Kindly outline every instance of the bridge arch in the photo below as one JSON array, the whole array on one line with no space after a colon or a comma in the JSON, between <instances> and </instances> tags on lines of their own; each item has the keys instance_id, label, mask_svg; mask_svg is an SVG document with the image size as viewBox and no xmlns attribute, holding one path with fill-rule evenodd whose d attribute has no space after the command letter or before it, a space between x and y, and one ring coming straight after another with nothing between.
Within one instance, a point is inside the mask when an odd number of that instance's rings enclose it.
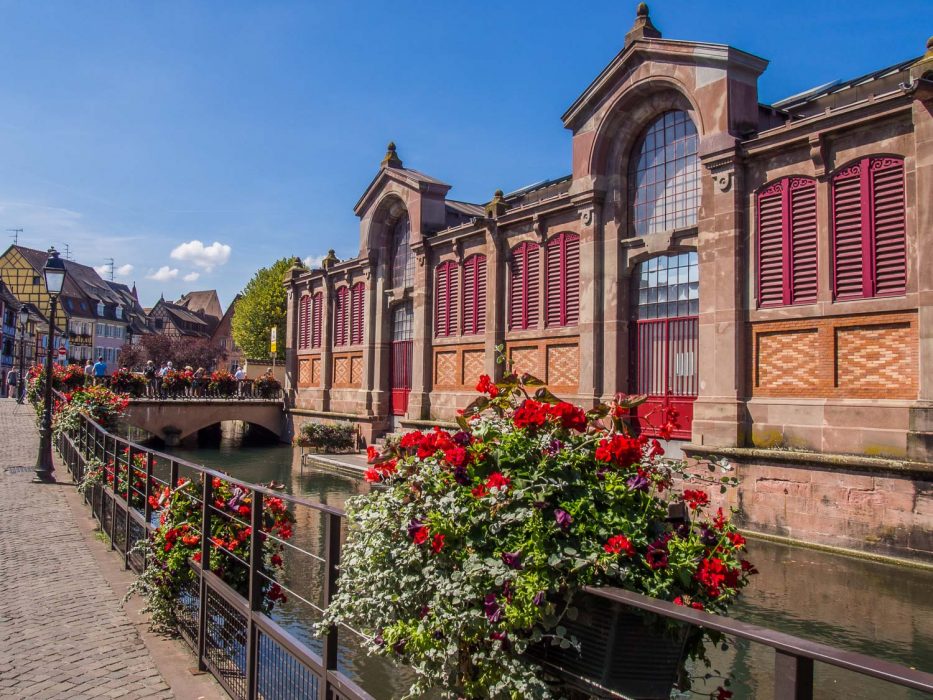
<instances>
[{"instance_id":1,"label":"bridge arch","mask_svg":"<svg viewBox=\"0 0 933 700\"><path fill-rule=\"evenodd\" d=\"M241 421L262 427L282 439L286 434L286 417L281 403L277 401L211 400L180 400L160 401L131 401L123 417L127 424L141 429L161 439L169 446L174 446L209 426L227 421Z\"/></svg>"}]
</instances>

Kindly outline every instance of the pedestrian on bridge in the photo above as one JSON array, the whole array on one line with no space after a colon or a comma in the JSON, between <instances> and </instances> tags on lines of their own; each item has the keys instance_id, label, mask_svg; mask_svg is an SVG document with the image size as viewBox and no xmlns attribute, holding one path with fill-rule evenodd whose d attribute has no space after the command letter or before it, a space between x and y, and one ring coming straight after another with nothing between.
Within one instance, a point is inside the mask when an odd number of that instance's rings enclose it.
<instances>
[{"instance_id":1,"label":"pedestrian on bridge","mask_svg":"<svg viewBox=\"0 0 933 700\"><path fill-rule=\"evenodd\" d=\"M99 385L104 384L107 373L107 366L104 360L103 356L99 356L97 362L93 366L93 370L94 384Z\"/></svg>"},{"instance_id":2,"label":"pedestrian on bridge","mask_svg":"<svg viewBox=\"0 0 933 700\"><path fill-rule=\"evenodd\" d=\"M157 370L152 360L148 360L145 368L143 372L144 377L146 380L146 394L148 398L156 398L158 394L157 381Z\"/></svg>"},{"instance_id":3,"label":"pedestrian on bridge","mask_svg":"<svg viewBox=\"0 0 933 700\"><path fill-rule=\"evenodd\" d=\"M236 369L234 377L237 383L237 395L242 398L244 394L244 390L246 382L246 373L244 368L241 366Z\"/></svg>"}]
</instances>

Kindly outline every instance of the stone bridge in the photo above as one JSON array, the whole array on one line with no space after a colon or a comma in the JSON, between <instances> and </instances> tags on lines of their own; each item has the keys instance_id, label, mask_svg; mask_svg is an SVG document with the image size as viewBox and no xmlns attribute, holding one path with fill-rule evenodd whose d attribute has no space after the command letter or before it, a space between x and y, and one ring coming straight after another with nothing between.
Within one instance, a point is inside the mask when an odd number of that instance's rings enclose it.
<instances>
[{"instance_id":1,"label":"stone bridge","mask_svg":"<svg viewBox=\"0 0 933 700\"><path fill-rule=\"evenodd\" d=\"M264 399L183 398L166 400L152 399L131 399L123 419L126 423L146 431L160 438L169 446L175 446L188 439L197 436L198 431L225 421L241 421L262 427L282 439L287 435L286 416L281 399Z\"/></svg>"}]
</instances>

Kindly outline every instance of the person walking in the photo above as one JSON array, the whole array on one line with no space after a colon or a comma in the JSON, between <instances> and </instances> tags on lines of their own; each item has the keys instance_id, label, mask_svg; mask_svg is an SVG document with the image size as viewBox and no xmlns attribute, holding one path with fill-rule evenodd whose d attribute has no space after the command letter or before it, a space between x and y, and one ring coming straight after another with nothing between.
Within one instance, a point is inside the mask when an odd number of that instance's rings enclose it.
<instances>
[{"instance_id":1,"label":"person walking","mask_svg":"<svg viewBox=\"0 0 933 700\"><path fill-rule=\"evenodd\" d=\"M103 356L99 356L97 361L93 366L93 376L95 385L99 385L103 384L107 373L107 366L104 361Z\"/></svg>"},{"instance_id":2,"label":"person walking","mask_svg":"<svg viewBox=\"0 0 933 700\"><path fill-rule=\"evenodd\" d=\"M157 394L157 389L156 384L157 380L156 376L157 372L156 368L152 360L148 360L143 373L146 383L146 396L149 398L155 398Z\"/></svg>"},{"instance_id":3,"label":"person walking","mask_svg":"<svg viewBox=\"0 0 933 700\"><path fill-rule=\"evenodd\" d=\"M234 377L237 383L237 396L241 398L244 394L244 390L246 377L246 373L243 367L241 366L236 369Z\"/></svg>"},{"instance_id":4,"label":"person walking","mask_svg":"<svg viewBox=\"0 0 933 700\"><path fill-rule=\"evenodd\" d=\"M14 368L8 372L6 379L8 389L7 390L7 397L16 399L17 403L22 403L21 393L18 389L19 385L19 378L18 371Z\"/></svg>"},{"instance_id":5,"label":"person walking","mask_svg":"<svg viewBox=\"0 0 933 700\"><path fill-rule=\"evenodd\" d=\"M90 386L93 382L93 369L94 365L89 357L84 368L85 380L85 385Z\"/></svg>"}]
</instances>

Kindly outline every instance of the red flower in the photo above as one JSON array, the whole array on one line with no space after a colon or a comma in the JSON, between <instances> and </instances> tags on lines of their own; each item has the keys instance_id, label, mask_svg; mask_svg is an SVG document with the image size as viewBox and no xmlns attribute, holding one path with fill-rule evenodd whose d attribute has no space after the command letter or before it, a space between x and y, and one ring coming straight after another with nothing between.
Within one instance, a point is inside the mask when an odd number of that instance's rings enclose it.
<instances>
[{"instance_id":1,"label":"red flower","mask_svg":"<svg viewBox=\"0 0 933 700\"><path fill-rule=\"evenodd\" d=\"M462 467L467 461L468 454L464 448L459 446L458 446L445 450L445 459L452 467Z\"/></svg>"},{"instance_id":2,"label":"red flower","mask_svg":"<svg viewBox=\"0 0 933 700\"><path fill-rule=\"evenodd\" d=\"M370 444L367 448L367 461L371 463L376 460L380 455L380 451L375 447Z\"/></svg>"},{"instance_id":3,"label":"red flower","mask_svg":"<svg viewBox=\"0 0 933 700\"><path fill-rule=\"evenodd\" d=\"M481 498L485 497L488 493L486 486L481 484L471 490L472 495L476 498Z\"/></svg>"},{"instance_id":4,"label":"red flower","mask_svg":"<svg viewBox=\"0 0 933 700\"><path fill-rule=\"evenodd\" d=\"M733 693L731 691L727 690L721 686L717 688L717 689L712 696L711 695L712 700L727 700L733 697Z\"/></svg>"},{"instance_id":5,"label":"red flower","mask_svg":"<svg viewBox=\"0 0 933 700\"><path fill-rule=\"evenodd\" d=\"M273 566L280 566L283 564L283 560L281 556L277 553L273 554L270 561Z\"/></svg>"},{"instance_id":6,"label":"red flower","mask_svg":"<svg viewBox=\"0 0 933 700\"><path fill-rule=\"evenodd\" d=\"M404 435L399 442L401 448L406 449L415 448L419 446L424 437L424 435L419 431L413 431Z\"/></svg>"},{"instance_id":7,"label":"red flower","mask_svg":"<svg viewBox=\"0 0 933 700\"><path fill-rule=\"evenodd\" d=\"M543 426L546 422L548 417L548 407L547 405L531 399L527 399L513 412L513 423L516 428L535 428Z\"/></svg>"},{"instance_id":8,"label":"red flower","mask_svg":"<svg viewBox=\"0 0 933 700\"><path fill-rule=\"evenodd\" d=\"M632 438L618 434L614 434L610 437L601 439L595 452L595 458L599 461L613 463L622 468L626 468L641 460L641 447L637 439Z\"/></svg>"},{"instance_id":9,"label":"red flower","mask_svg":"<svg viewBox=\"0 0 933 700\"><path fill-rule=\"evenodd\" d=\"M561 426L565 428L582 432L586 430L587 420L584 410L567 402L560 402L552 406L548 407L547 412L550 417L560 422Z\"/></svg>"},{"instance_id":10,"label":"red flower","mask_svg":"<svg viewBox=\"0 0 933 700\"><path fill-rule=\"evenodd\" d=\"M663 456L666 453L656 438L651 441L651 447L648 453L649 457Z\"/></svg>"},{"instance_id":11,"label":"red flower","mask_svg":"<svg viewBox=\"0 0 933 700\"><path fill-rule=\"evenodd\" d=\"M428 540L430 532L426 526L421 526L414 529L412 536L413 538L413 542L417 545L422 545Z\"/></svg>"},{"instance_id":12,"label":"red flower","mask_svg":"<svg viewBox=\"0 0 933 700\"><path fill-rule=\"evenodd\" d=\"M735 548L742 548L746 543L746 539L740 534L736 532L731 532L726 535Z\"/></svg>"},{"instance_id":13,"label":"red flower","mask_svg":"<svg viewBox=\"0 0 933 700\"><path fill-rule=\"evenodd\" d=\"M239 506L238 511L241 516L245 516L250 514L250 507L246 505L243 505Z\"/></svg>"},{"instance_id":14,"label":"red flower","mask_svg":"<svg viewBox=\"0 0 933 700\"><path fill-rule=\"evenodd\" d=\"M479 380L476 386L476 391L487 394L494 399L498 395L499 391L496 385L492 381L489 375L484 374L479 377Z\"/></svg>"},{"instance_id":15,"label":"red flower","mask_svg":"<svg viewBox=\"0 0 933 700\"><path fill-rule=\"evenodd\" d=\"M715 516L713 521L713 525L717 530L722 531L725 525L727 520L723 513L721 506L717 511L717 515Z\"/></svg>"},{"instance_id":16,"label":"red flower","mask_svg":"<svg viewBox=\"0 0 933 700\"><path fill-rule=\"evenodd\" d=\"M620 535L614 535L604 544L604 548L607 553L618 555L624 552L629 557L635 556L636 552L635 548L626 536Z\"/></svg>"},{"instance_id":17,"label":"red flower","mask_svg":"<svg viewBox=\"0 0 933 700\"><path fill-rule=\"evenodd\" d=\"M201 561L201 553L202 552L198 551L192 555L193 560L196 562L200 563Z\"/></svg>"},{"instance_id":18,"label":"red flower","mask_svg":"<svg viewBox=\"0 0 933 700\"><path fill-rule=\"evenodd\" d=\"M436 553L440 553L444 546L445 535L440 533L436 533L433 537L431 543L432 550Z\"/></svg>"},{"instance_id":19,"label":"red flower","mask_svg":"<svg viewBox=\"0 0 933 700\"><path fill-rule=\"evenodd\" d=\"M706 492L699 490L688 490L683 491L683 501L688 504L691 510L697 510L702 507L709 504L709 497Z\"/></svg>"},{"instance_id":20,"label":"red flower","mask_svg":"<svg viewBox=\"0 0 933 700\"><path fill-rule=\"evenodd\" d=\"M507 490L510 486L511 482L509 477L505 476L499 472L490 473L485 485L487 489L496 488L502 490Z\"/></svg>"},{"instance_id":21,"label":"red flower","mask_svg":"<svg viewBox=\"0 0 933 700\"><path fill-rule=\"evenodd\" d=\"M715 558L703 558L694 577L706 588L708 595L714 598L721 594L721 587L726 581L727 571L722 559L713 557Z\"/></svg>"},{"instance_id":22,"label":"red flower","mask_svg":"<svg viewBox=\"0 0 933 700\"><path fill-rule=\"evenodd\" d=\"M372 483L381 481L381 476L377 470L373 467L369 467L364 473L365 480Z\"/></svg>"}]
</instances>

